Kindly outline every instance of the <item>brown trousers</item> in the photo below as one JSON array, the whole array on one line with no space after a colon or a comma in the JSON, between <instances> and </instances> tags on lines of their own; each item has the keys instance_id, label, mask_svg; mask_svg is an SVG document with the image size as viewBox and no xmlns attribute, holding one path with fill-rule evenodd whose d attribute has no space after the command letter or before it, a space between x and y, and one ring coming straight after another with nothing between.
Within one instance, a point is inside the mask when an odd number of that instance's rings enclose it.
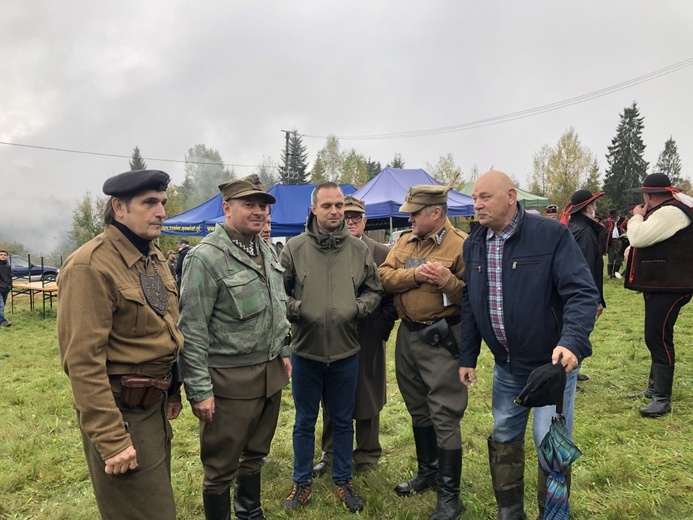
<instances>
[{"instance_id":1,"label":"brown trousers","mask_svg":"<svg viewBox=\"0 0 693 520\"><path fill-rule=\"evenodd\" d=\"M376 464L382 454L382 450L379 440L379 413L373 417L361 420L355 420L355 439L356 445L353 451L353 461L357 464ZM332 425L329 415L323 407L323 431L321 439L322 445L322 453L321 460L331 464L333 451L332 438Z\"/></svg>"},{"instance_id":2,"label":"brown trousers","mask_svg":"<svg viewBox=\"0 0 693 520\"><path fill-rule=\"evenodd\" d=\"M97 504L102 520L146 520L154 518L158 520L176 520L176 515L170 469L172 429L165 415L166 403L163 399L161 405L152 407L147 410L120 408L123 418L133 442L133 446L137 453L138 468L125 474L109 475L105 473L105 462L85 432L81 430L84 451Z\"/></svg>"}]
</instances>

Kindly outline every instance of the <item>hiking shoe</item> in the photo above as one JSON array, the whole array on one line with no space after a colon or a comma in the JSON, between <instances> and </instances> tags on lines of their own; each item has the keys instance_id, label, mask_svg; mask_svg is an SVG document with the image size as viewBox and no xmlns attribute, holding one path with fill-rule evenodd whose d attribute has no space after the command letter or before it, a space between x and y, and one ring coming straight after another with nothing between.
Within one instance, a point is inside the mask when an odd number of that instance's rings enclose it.
<instances>
[{"instance_id":1,"label":"hiking shoe","mask_svg":"<svg viewBox=\"0 0 693 520\"><path fill-rule=\"evenodd\" d=\"M355 513L363 510L363 501L362 499L355 490L350 480L348 481L341 481L336 483L335 490L340 499L350 511Z\"/></svg>"},{"instance_id":2,"label":"hiking shoe","mask_svg":"<svg viewBox=\"0 0 693 520\"><path fill-rule=\"evenodd\" d=\"M307 505L311 498L311 485L306 483L294 483L293 488L290 494L283 502L284 508L289 509L294 509L298 507L303 507Z\"/></svg>"}]
</instances>

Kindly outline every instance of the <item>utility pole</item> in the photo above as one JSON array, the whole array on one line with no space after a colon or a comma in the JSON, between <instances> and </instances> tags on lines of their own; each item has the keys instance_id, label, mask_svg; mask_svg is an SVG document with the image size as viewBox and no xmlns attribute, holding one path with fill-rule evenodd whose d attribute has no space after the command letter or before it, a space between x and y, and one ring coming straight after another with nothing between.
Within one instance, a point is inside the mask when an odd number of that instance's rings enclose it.
<instances>
[{"instance_id":1,"label":"utility pole","mask_svg":"<svg viewBox=\"0 0 693 520\"><path fill-rule=\"evenodd\" d=\"M288 184L294 184L291 181L292 176L289 172L289 143L290 135L293 131L280 130L285 133L285 148L284 171L284 180Z\"/></svg>"}]
</instances>

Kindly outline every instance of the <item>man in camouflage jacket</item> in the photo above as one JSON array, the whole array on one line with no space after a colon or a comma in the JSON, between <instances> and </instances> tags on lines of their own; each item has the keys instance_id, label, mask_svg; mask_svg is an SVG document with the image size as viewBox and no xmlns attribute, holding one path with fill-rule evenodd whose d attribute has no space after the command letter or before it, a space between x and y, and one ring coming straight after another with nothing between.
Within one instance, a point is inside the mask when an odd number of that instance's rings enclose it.
<instances>
[{"instance_id":1,"label":"man in camouflage jacket","mask_svg":"<svg viewBox=\"0 0 693 520\"><path fill-rule=\"evenodd\" d=\"M187 397L200 423L201 459L204 467L203 496L206 519L230 518L230 484L236 481L234 507L237 519L264 519L260 501L260 471L263 458L268 454L277 423L282 389L288 382L291 371L288 346L283 346L289 328L286 316L286 299L280 266L267 245L258 235L265 223L268 204L277 200L267 193L256 175L219 185L224 201L225 224L220 225L186 256L181 287L179 325L185 337L185 353L181 359L181 370Z\"/></svg>"}]
</instances>

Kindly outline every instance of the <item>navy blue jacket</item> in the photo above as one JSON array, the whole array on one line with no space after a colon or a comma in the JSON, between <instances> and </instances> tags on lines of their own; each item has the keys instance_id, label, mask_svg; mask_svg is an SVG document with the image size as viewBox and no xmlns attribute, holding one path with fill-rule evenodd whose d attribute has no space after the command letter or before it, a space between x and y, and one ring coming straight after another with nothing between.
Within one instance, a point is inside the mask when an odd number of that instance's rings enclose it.
<instances>
[{"instance_id":1,"label":"navy blue jacket","mask_svg":"<svg viewBox=\"0 0 693 520\"><path fill-rule=\"evenodd\" d=\"M488 287L486 247L487 228L480 225L466 239L463 248L465 267L463 278L465 285L461 312L462 334L460 366L476 368L482 338L493 353L496 364L502 365L514 375L525 376L540 365L550 362L553 349L559 344L574 353L580 362L592 352L589 336L594 325L599 295L584 257L568 228L556 220L530 214L522 209L516 233L505 242L503 257L503 294L504 324L509 346L507 351L497 339L492 327L488 310Z\"/></svg>"}]
</instances>

